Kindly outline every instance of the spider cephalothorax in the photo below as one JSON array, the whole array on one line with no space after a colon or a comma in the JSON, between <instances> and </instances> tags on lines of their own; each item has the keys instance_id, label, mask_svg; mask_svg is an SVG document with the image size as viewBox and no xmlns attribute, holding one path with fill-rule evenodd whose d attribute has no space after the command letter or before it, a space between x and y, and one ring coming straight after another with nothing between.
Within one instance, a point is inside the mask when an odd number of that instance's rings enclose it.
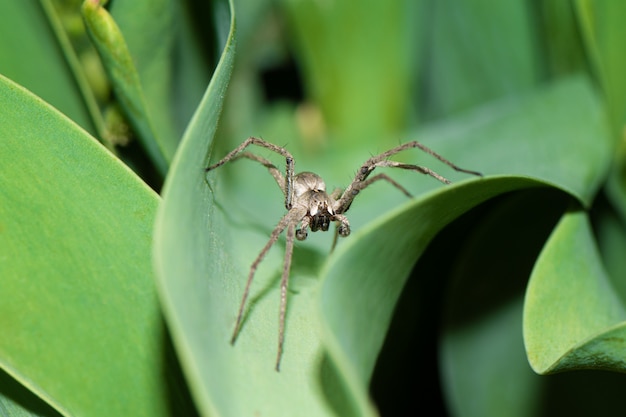
<instances>
[{"instance_id":1,"label":"spider cephalothorax","mask_svg":"<svg viewBox=\"0 0 626 417\"><path fill-rule=\"evenodd\" d=\"M403 187L384 173L369 177L376 167L393 167L414 171L431 176L448 185L450 181L426 167L390 161L389 157L407 149L417 148L433 156L457 171L480 176L479 172L467 170L458 167L425 146L415 141L403 144L369 159L360 167L353 180L345 190L337 189L330 194L326 193L326 185L320 176L311 172L294 173L294 157L285 149L258 138L250 137L218 162L208 167L206 171L212 170L232 160L244 157L259 162L267 168L285 196L285 207L287 211L271 234L269 240L251 266L238 313L231 341L234 344L240 329L244 309L253 277L258 266L275 241L286 228L286 250L280 286L281 293L278 349L275 370L279 370L283 349L287 288L294 243L294 239L303 240L307 238L308 231L328 231L331 223L336 223L336 236L345 237L350 234L350 226L347 218L343 213L347 212L358 193L374 182L380 180L386 181L410 197L409 192ZM269 160L244 150L251 144L262 146L285 157L286 163L285 175Z\"/></svg>"},{"instance_id":2,"label":"spider cephalothorax","mask_svg":"<svg viewBox=\"0 0 626 417\"><path fill-rule=\"evenodd\" d=\"M301 221L301 228L296 230L296 238L300 240L306 239L308 227L313 233L319 230L324 231L328 231L331 222L338 222L338 231L340 235L346 236L350 233L349 224L346 217L336 212L337 204L334 195L328 195L326 192L326 186L321 177L314 173L310 172L304 172L297 174L294 178L294 202L298 207L293 206L292 209L300 209L305 213Z\"/></svg>"}]
</instances>

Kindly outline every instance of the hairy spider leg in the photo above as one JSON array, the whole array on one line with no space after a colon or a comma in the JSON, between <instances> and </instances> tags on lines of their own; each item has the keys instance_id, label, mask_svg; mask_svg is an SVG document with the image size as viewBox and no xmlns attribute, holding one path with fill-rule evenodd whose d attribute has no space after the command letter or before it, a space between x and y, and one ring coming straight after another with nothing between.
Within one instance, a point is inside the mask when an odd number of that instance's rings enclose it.
<instances>
[{"instance_id":1,"label":"hairy spider leg","mask_svg":"<svg viewBox=\"0 0 626 417\"><path fill-rule=\"evenodd\" d=\"M310 225L311 221L310 217L306 216L302 219L301 226L300 224L301 227L295 231L295 235L297 239L301 241L306 239L308 235L308 229Z\"/></svg>"},{"instance_id":2,"label":"hairy spider leg","mask_svg":"<svg viewBox=\"0 0 626 417\"><path fill-rule=\"evenodd\" d=\"M409 142L370 158L361 166L352 182L345 190L338 201L337 208L338 213L342 213L348 210L352 202L358 193L373 182L379 179L384 179L401 190L405 194L410 196L406 189L386 175L382 177L376 176L369 179L367 178L376 167L392 167L415 171L432 177L440 181L445 184L450 184L449 180L430 169L422 166L402 163L386 160L391 156L408 149L417 148L436 158L457 171L478 176L482 176L482 174L476 171L467 170L459 167L419 142Z\"/></svg>"},{"instance_id":3,"label":"hairy spider leg","mask_svg":"<svg viewBox=\"0 0 626 417\"><path fill-rule=\"evenodd\" d=\"M280 298L279 321L279 327L278 346L275 369L278 373L280 370L280 366L283 350L287 301L287 294L290 268L294 246L294 241L296 224L293 221L288 224L286 235L286 245L283 269L280 286Z\"/></svg>"},{"instance_id":4,"label":"hairy spider leg","mask_svg":"<svg viewBox=\"0 0 626 417\"><path fill-rule=\"evenodd\" d=\"M233 159L246 158L260 163L267 168L270 173L275 180L284 195L286 195L285 187L286 183L285 178L277 167L270 161L262 157L249 152L243 152L237 156Z\"/></svg>"},{"instance_id":5,"label":"hairy spider leg","mask_svg":"<svg viewBox=\"0 0 626 417\"><path fill-rule=\"evenodd\" d=\"M377 163L376 166L379 167L391 167L414 171L430 176L447 185L451 183L451 181L432 170L426 167L417 165L411 164L400 163L395 161L384 160Z\"/></svg>"},{"instance_id":6,"label":"hairy spider leg","mask_svg":"<svg viewBox=\"0 0 626 417\"><path fill-rule=\"evenodd\" d=\"M271 233L270 238L257 257L251 266L246 284L239 308L234 330L231 339L231 344L234 344L239 333L241 327L245 305L248 297L250 289L256 270L272 246L278 239L280 235L286 228L288 229L286 247L286 251L281 282L281 299L280 316L279 339L276 369L278 371L281 357L284 338L284 327L286 307L286 292L294 243L295 227L298 223L306 214L306 209L293 209L282 217L275 229Z\"/></svg>"},{"instance_id":7,"label":"hairy spider leg","mask_svg":"<svg viewBox=\"0 0 626 417\"><path fill-rule=\"evenodd\" d=\"M250 137L216 163L206 168L205 171L209 171L219 167L234 159L247 147L252 144L266 148L279 154L286 158L286 173L284 187L281 187L285 194L285 206L288 210L291 209L293 200L294 162L293 156L285 149L259 138L254 137ZM251 159L264 163L257 159L251 158Z\"/></svg>"},{"instance_id":8,"label":"hairy spider leg","mask_svg":"<svg viewBox=\"0 0 626 417\"><path fill-rule=\"evenodd\" d=\"M263 259L272 246L274 244L289 222L289 213L287 213L280 220L270 236L270 240L265 245L250 267L250 271L248 274L248 279L246 282L246 286L243 292L239 306L239 311L237 314L237 320L235 323L235 328L233 331L233 335L230 339L230 343L234 345L241 326L241 320L243 317L243 310L248 299L248 295L250 292L250 286L256 270Z\"/></svg>"},{"instance_id":9,"label":"hairy spider leg","mask_svg":"<svg viewBox=\"0 0 626 417\"><path fill-rule=\"evenodd\" d=\"M287 210L291 210L293 205L294 189L294 167L295 163L294 162L293 157L289 156L286 159L286 169L285 194L286 198L285 202L285 206Z\"/></svg>"},{"instance_id":10,"label":"hairy spider leg","mask_svg":"<svg viewBox=\"0 0 626 417\"><path fill-rule=\"evenodd\" d=\"M337 201L341 196L344 191L340 188L335 188L330 195L331 200L335 203L333 208L337 214L339 212L338 208ZM340 237L339 229L342 225L342 221L335 221L335 232L333 236L333 239L329 253L332 254L336 246L339 235ZM350 229L349 226L349 222L345 216L340 216L344 219L343 223L343 227L347 227L348 233ZM346 210L342 211L341 213L348 211Z\"/></svg>"},{"instance_id":11,"label":"hairy spider leg","mask_svg":"<svg viewBox=\"0 0 626 417\"><path fill-rule=\"evenodd\" d=\"M424 145L416 141L411 141L398 146L381 154L370 159L368 162L373 163L386 159L390 156L394 155L405 150L413 148L417 148L430 155L434 157L445 164L449 166L456 171L483 177L480 172L464 169L451 162L431 149Z\"/></svg>"},{"instance_id":12,"label":"hairy spider leg","mask_svg":"<svg viewBox=\"0 0 626 417\"><path fill-rule=\"evenodd\" d=\"M375 182L381 180L387 181L389 183L399 190L409 198L414 197L403 186L384 173L381 173L357 183L352 187L351 193L347 195L345 199L343 198L337 201L336 210L339 213L344 213L349 210L351 203L359 192ZM335 236L331 250L333 250L338 236ZM442 177L445 183L449 183L446 179ZM438 175L439 174L435 174L437 179Z\"/></svg>"},{"instance_id":13,"label":"hairy spider leg","mask_svg":"<svg viewBox=\"0 0 626 417\"><path fill-rule=\"evenodd\" d=\"M376 175L361 182L359 187L362 189L368 186L374 182L380 180L385 180L398 189L409 198L413 197L407 189L386 174L385 173L381 173Z\"/></svg>"},{"instance_id":14,"label":"hairy spider leg","mask_svg":"<svg viewBox=\"0 0 626 417\"><path fill-rule=\"evenodd\" d=\"M274 243L275 243L282 232L288 224L290 220L290 214L289 212L283 216L276 227L271 234L269 240L259 254L251 266L246 284L239 308L234 330L231 339L231 344L234 344L240 329L243 316L244 307L248 297L251 284L258 266Z\"/></svg>"}]
</instances>

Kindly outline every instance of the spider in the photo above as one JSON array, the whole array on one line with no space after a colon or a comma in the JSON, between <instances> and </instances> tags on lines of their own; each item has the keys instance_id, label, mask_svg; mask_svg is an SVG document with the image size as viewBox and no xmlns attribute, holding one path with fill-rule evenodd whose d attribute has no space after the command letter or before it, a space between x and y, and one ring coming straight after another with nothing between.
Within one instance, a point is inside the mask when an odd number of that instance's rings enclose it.
<instances>
[{"instance_id":1,"label":"spider","mask_svg":"<svg viewBox=\"0 0 626 417\"><path fill-rule=\"evenodd\" d=\"M270 236L269 240L251 265L239 308L235 325L230 342L234 345L239 333L245 306L252 281L258 266L282 233L286 228L286 246L280 288L279 331L275 370L280 372L280 364L283 352L287 292L290 268L294 246L294 239L303 240L307 238L309 228L312 232L328 230L331 223L336 223L335 245L337 236L346 238L350 233L350 223L345 215L358 193L376 181L385 180L409 197L412 195L402 186L384 173L369 177L376 167L400 168L428 175L448 185L450 181L427 167L387 160L389 157L408 149L417 148L436 158L456 171L479 176L483 176L479 172L463 169L457 166L417 141L408 142L368 159L358 170L353 180L345 190L337 189L330 194L326 193L326 185L320 176L312 172L302 172L294 175L294 158L286 149L256 137L250 137L229 153L221 160L205 169L206 173L231 161L241 158L247 158L260 163L267 168L285 196L285 207L288 211L280 220ZM245 150L250 144L266 148L284 157L286 161L285 175L269 160Z\"/></svg>"}]
</instances>

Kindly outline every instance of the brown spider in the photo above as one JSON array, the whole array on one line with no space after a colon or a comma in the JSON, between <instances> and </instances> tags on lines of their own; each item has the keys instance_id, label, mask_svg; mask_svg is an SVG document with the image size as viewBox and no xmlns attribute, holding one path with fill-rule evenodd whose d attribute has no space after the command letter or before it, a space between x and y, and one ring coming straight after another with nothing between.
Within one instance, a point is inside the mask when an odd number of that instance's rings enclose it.
<instances>
[{"instance_id":1,"label":"brown spider","mask_svg":"<svg viewBox=\"0 0 626 417\"><path fill-rule=\"evenodd\" d=\"M344 214L350 207L353 200L361 190L378 180L385 180L410 197L409 192L386 174L382 173L368 177L376 167L394 167L414 171L428 175L446 184L450 181L428 168L420 166L391 161L387 158L407 149L417 148L433 156L457 171L479 176L481 173L460 168L425 146L415 141L406 143L368 159L358 170L353 180L343 192L339 188L327 195L325 184L321 177L311 172L294 173L294 158L287 150L259 138L250 137L218 162L204 170L209 171L219 167L230 161L244 157L260 163L267 168L285 196L286 213L272 232L269 240L252 264L250 269L231 340L234 345L239 332L245 305L256 269L271 247L277 240L282 232L286 229L286 249L280 286L281 293L280 302L279 331L278 349L275 370L279 371L283 348L287 290L289 274L294 244L294 237L299 240L306 239L309 228L312 232L328 230L331 222L336 224L336 236L346 237L351 233L348 219ZM252 153L243 150L252 144L263 147L282 155L287 160L285 177L274 164L268 160Z\"/></svg>"}]
</instances>

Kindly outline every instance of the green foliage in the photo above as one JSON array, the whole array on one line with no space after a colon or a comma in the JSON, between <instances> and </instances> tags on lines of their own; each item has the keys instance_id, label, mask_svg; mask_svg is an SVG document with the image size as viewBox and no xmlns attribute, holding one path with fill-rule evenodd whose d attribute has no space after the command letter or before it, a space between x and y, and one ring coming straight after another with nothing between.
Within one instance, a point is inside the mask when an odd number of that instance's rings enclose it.
<instances>
[{"instance_id":1,"label":"green foliage","mask_svg":"<svg viewBox=\"0 0 626 417\"><path fill-rule=\"evenodd\" d=\"M623 415L622 395L626 370L624 254L626 249L625 114L624 6L617 2L493 2L470 0L372 2L296 0L269 1L119 0L0 2L0 157L0 416L196 415L349 416L404 415L435 409L456 416ZM362 191L348 213L353 232L329 255L332 234L313 234L304 242L297 242L290 275L285 348L280 374L274 371L278 334L279 282L285 241L277 241L257 270L240 335L233 347L229 342L248 271L284 210L281 192L265 168L250 161L238 161L206 174L204 168L252 134L286 147L295 155L297 170L322 174L330 189L346 186L363 160L400 142L417 139L458 165L484 173L482 179L462 174L418 151L397 155L398 160L428 166L453 181L448 187L411 172L385 171L417 197L410 199L382 182ZM283 166L284 161L266 150L251 149Z\"/></svg>"}]
</instances>

